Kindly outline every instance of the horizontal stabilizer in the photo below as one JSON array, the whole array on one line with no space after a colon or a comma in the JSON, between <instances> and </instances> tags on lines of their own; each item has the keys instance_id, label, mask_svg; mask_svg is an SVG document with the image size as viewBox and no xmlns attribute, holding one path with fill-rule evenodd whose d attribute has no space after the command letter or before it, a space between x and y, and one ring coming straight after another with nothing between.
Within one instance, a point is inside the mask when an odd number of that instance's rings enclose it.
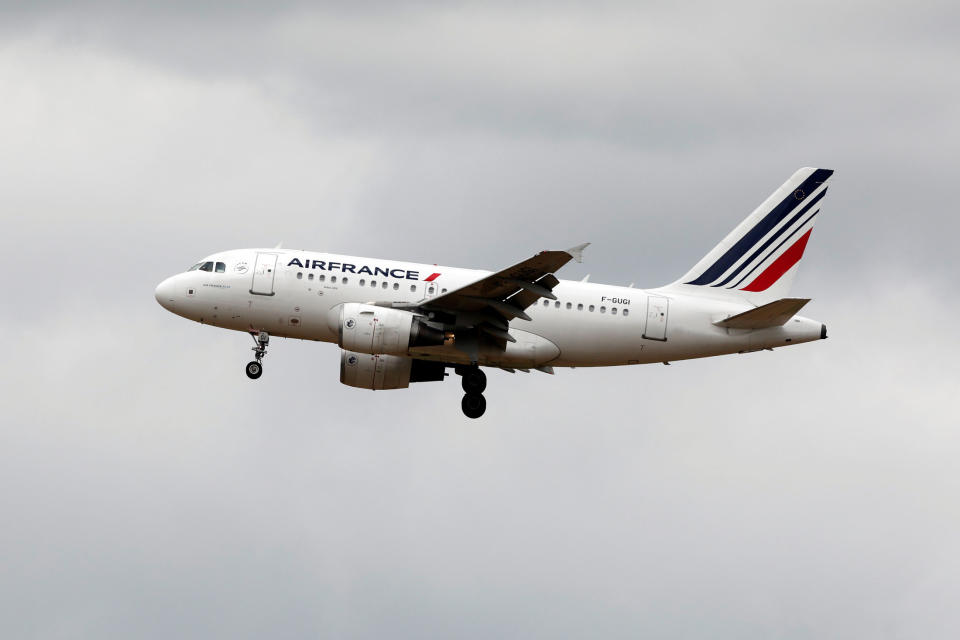
<instances>
[{"instance_id":1,"label":"horizontal stabilizer","mask_svg":"<svg viewBox=\"0 0 960 640\"><path fill-rule=\"evenodd\" d=\"M791 298L784 298L775 301L714 323L717 326L734 329L760 329L783 325L806 305L811 299Z\"/></svg>"}]
</instances>

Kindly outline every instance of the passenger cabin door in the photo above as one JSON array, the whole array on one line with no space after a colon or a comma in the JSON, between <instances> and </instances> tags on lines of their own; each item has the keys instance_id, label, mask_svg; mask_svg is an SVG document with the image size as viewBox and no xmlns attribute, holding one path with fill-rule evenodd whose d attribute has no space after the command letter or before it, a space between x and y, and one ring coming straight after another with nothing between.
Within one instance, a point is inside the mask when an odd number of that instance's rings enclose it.
<instances>
[{"instance_id":1,"label":"passenger cabin door","mask_svg":"<svg viewBox=\"0 0 960 640\"><path fill-rule=\"evenodd\" d=\"M666 341L666 333L668 317L669 300L667 298L658 296L649 296L647 300L647 311L645 329L642 337L648 339L662 341Z\"/></svg>"},{"instance_id":2,"label":"passenger cabin door","mask_svg":"<svg viewBox=\"0 0 960 640\"><path fill-rule=\"evenodd\" d=\"M267 253L258 253L257 255L250 292L251 294L273 296L276 271L277 254Z\"/></svg>"}]
</instances>

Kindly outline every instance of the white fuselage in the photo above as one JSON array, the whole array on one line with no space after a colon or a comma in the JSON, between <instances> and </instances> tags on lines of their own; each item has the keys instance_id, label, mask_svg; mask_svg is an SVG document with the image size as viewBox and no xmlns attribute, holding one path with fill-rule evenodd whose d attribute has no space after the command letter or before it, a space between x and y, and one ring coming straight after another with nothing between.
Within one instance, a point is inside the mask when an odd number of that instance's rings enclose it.
<instances>
[{"instance_id":1,"label":"white fuselage","mask_svg":"<svg viewBox=\"0 0 960 640\"><path fill-rule=\"evenodd\" d=\"M508 330L516 340L503 351L480 352L478 365L528 368L546 365L568 367L605 366L662 362L779 347L822 338L822 324L796 315L782 326L753 330L725 329L712 324L752 308L744 302L682 294L662 289L647 290L594 283L561 280L553 290L556 300L542 299L525 310L531 320L513 319ZM156 298L167 310L201 323L244 332L267 331L270 335L337 343L339 338L336 309L345 303L388 305L395 303L414 304L470 284L491 272L285 249L252 249L221 252L205 259L225 265L222 272L193 270L170 277L157 288ZM457 347L455 337L445 346L411 348L410 357L467 365L471 359ZM277 258L273 268L266 270L264 256Z\"/></svg>"}]
</instances>

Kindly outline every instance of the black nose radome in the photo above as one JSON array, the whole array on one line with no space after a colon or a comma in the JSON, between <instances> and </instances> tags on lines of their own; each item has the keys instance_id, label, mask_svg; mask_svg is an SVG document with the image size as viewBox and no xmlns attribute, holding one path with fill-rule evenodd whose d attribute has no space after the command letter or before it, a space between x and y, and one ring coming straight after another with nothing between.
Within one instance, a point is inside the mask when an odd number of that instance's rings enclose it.
<instances>
[{"instance_id":1,"label":"black nose radome","mask_svg":"<svg viewBox=\"0 0 960 640\"><path fill-rule=\"evenodd\" d=\"M822 324L820 338L825 340L828 336L827 335L827 328L825 324Z\"/></svg>"}]
</instances>

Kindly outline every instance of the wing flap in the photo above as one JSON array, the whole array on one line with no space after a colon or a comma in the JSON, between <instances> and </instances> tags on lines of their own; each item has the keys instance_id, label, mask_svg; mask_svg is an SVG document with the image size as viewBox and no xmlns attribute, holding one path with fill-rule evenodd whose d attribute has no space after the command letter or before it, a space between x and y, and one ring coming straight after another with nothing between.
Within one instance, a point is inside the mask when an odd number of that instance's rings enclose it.
<instances>
[{"instance_id":1,"label":"wing flap","mask_svg":"<svg viewBox=\"0 0 960 640\"><path fill-rule=\"evenodd\" d=\"M760 329L783 325L806 305L811 299L789 298L783 298L714 323L717 326L733 329Z\"/></svg>"}]
</instances>

